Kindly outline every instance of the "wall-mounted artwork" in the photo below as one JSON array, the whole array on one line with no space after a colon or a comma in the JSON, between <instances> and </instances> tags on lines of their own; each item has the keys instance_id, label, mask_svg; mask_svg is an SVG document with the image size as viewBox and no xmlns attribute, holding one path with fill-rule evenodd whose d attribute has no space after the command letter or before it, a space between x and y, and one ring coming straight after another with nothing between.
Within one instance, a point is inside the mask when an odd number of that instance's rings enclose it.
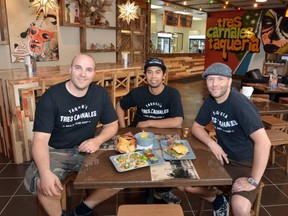
<instances>
[{"instance_id":1,"label":"wall-mounted artwork","mask_svg":"<svg viewBox=\"0 0 288 216\"><path fill-rule=\"evenodd\" d=\"M44 62L49 61L55 61L59 60L58 40L57 21L57 12L49 8L43 8L40 4L37 6L37 0L10 0L6 1L8 18L9 33L11 56L11 62L13 63L24 62L25 56L29 55L34 58L38 61ZM58 4L54 2L56 0L49 0L54 4ZM42 7L45 11L45 13L41 8Z\"/></svg>"},{"instance_id":2,"label":"wall-mounted artwork","mask_svg":"<svg viewBox=\"0 0 288 216\"><path fill-rule=\"evenodd\" d=\"M166 25L178 27L191 28L192 26L193 16L186 15L175 13L171 11L165 11L164 9L163 16L163 25Z\"/></svg>"}]
</instances>

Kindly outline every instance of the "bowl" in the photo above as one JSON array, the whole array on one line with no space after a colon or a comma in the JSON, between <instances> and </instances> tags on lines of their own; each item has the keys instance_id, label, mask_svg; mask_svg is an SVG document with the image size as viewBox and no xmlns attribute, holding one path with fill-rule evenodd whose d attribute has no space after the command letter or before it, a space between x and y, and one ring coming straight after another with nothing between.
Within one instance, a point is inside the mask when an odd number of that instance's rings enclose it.
<instances>
[{"instance_id":1,"label":"bowl","mask_svg":"<svg viewBox=\"0 0 288 216\"><path fill-rule=\"evenodd\" d=\"M150 132L140 132L136 134L135 133L135 137L137 141L137 143L138 145L144 147L151 146L154 142L155 138L155 134ZM140 135L143 135L143 133L147 133L148 134L146 138L145 136L144 138Z\"/></svg>"}]
</instances>

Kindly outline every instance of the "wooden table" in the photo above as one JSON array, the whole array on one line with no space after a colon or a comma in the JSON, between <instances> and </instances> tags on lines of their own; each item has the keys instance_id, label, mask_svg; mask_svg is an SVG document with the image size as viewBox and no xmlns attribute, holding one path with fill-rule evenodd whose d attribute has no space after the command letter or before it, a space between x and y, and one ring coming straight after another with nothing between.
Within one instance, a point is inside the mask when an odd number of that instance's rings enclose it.
<instances>
[{"instance_id":1,"label":"wooden table","mask_svg":"<svg viewBox=\"0 0 288 216\"><path fill-rule=\"evenodd\" d=\"M280 114L281 116L286 113L288 113L288 107L285 105L269 100L261 98L251 98L252 103L257 106L260 115L273 114Z\"/></svg>"},{"instance_id":2,"label":"wooden table","mask_svg":"<svg viewBox=\"0 0 288 216\"><path fill-rule=\"evenodd\" d=\"M280 96L287 95L288 93L288 88L287 86L274 88L270 88L268 83L243 83L243 86L252 86L254 89L266 94L269 94L270 98L270 100L272 100L276 102L278 101Z\"/></svg>"},{"instance_id":3,"label":"wooden table","mask_svg":"<svg viewBox=\"0 0 288 216\"><path fill-rule=\"evenodd\" d=\"M190 135L184 139L188 140L196 156L196 160L193 160L193 164L199 176L199 179L179 178L152 181L150 167L147 167L125 172L117 172L109 158L112 155L119 154L114 150L99 150L93 154L87 154L80 170L74 182L74 187L80 189L107 188L142 188L165 187L174 187L183 185L190 186L203 186L226 185L232 185L232 179L221 164L207 146L202 143ZM182 137L182 133L181 129L162 129L148 128L144 130L159 134L178 134ZM118 133L122 134L130 131L134 134L143 130L139 128L126 128L124 129L120 129Z\"/></svg>"}]
</instances>

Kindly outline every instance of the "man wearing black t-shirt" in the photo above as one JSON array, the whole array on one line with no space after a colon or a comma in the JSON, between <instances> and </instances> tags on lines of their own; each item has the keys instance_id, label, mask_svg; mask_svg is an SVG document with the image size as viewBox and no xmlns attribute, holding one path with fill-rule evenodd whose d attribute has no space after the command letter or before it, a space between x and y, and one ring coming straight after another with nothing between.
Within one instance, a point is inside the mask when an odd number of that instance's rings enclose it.
<instances>
[{"instance_id":1,"label":"man wearing black t-shirt","mask_svg":"<svg viewBox=\"0 0 288 216\"><path fill-rule=\"evenodd\" d=\"M136 107L136 113L132 123L131 123L130 127L139 127L143 128L147 127L164 128L181 128L184 116L181 98L178 90L163 84L166 74L166 67L161 59L157 58L151 58L146 61L144 68L144 71L148 85L141 86L133 89L117 103L116 110L118 116L120 127L126 127L124 117L125 111L132 107ZM171 188L156 188L154 192L154 198L162 199L168 203L180 203L181 201L178 197L171 192Z\"/></svg>"},{"instance_id":2,"label":"man wearing black t-shirt","mask_svg":"<svg viewBox=\"0 0 288 216\"><path fill-rule=\"evenodd\" d=\"M24 183L27 189L32 193L37 194L38 199L48 215L56 215L54 216L67 215L61 209L60 199L63 188L62 183L70 172L78 172L84 157L84 153L94 153L99 149L100 145L111 138L117 133L118 127L117 115L114 109L108 93L103 87L93 84L92 83L95 73L95 61L90 55L84 54L80 54L73 58L70 69L70 80L58 84L49 88L42 96L37 104L33 129L34 133L32 147L33 161L26 172ZM92 210L96 205L117 193L117 190L107 189L99 189L93 191L83 202L74 209L72 215L79 216L88 216L92 215ZM98 122L103 124L103 130L95 137L95 133Z\"/></svg>"}]
</instances>

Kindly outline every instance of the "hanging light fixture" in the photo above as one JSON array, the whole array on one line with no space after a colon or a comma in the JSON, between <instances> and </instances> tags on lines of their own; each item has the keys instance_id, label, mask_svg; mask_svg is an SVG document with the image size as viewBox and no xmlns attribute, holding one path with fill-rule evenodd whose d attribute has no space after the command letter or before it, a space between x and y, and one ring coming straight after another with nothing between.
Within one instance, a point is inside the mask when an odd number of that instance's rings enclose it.
<instances>
[{"instance_id":1,"label":"hanging light fixture","mask_svg":"<svg viewBox=\"0 0 288 216\"><path fill-rule=\"evenodd\" d=\"M58 0L34 0L31 4L30 8L31 7L33 7L37 8L36 14L40 15L41 11L43 12L45 17L47 16L49 9L55 11L56 13L56 11L59 7L57 1Z\"/></svg>"},{"instance_id":2,"label":"hanging light fixture","mask_svg":"<svg viewBox=\"0 0 288 216\"><path fill-rule=\"evenodd\" d=\"M127 21L128 26L129 25L131 20L138 19L137 10L139 8L138 4L136 7L135 2L130 3L130 0L129 0L125 3L127 4L118 5L120 13L121 14L117 17L121 19L121 17L123 21Z\"/></svg>"},{"instance_id":3,"label":"hanging light fixture","mask_svg":"<svg viewBox=\"0 0 288 216\"><path fill-rule=\"evenodd\" d=\"M267 0L255 0L255 2L259 2L262 3L263 2L267 2Z\"/></svg>"}]
</instances>

